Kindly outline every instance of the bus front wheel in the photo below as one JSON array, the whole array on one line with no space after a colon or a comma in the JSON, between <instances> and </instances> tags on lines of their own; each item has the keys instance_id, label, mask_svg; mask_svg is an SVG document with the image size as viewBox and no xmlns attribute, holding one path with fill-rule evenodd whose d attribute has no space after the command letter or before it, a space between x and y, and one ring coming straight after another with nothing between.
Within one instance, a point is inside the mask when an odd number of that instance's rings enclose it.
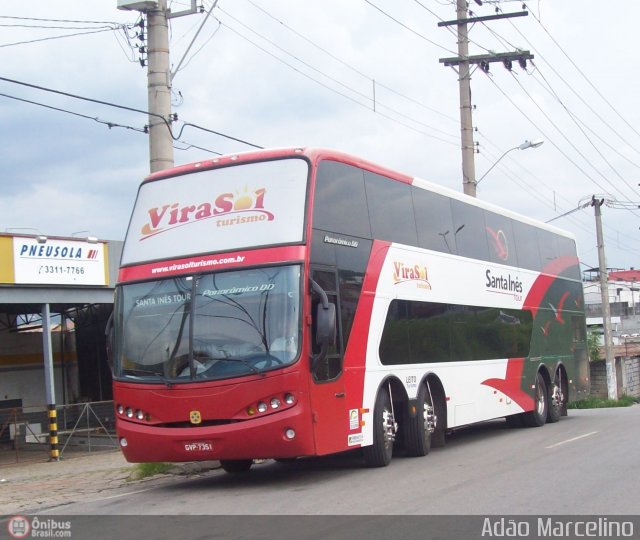
<instances>
[{"instance_id":1,"label":"bus front wheel","mask_svg":"<svg viewBox=\"0 0 640 540\"><path fill-rule=\"evenodd\" d=\"M386 390L382 389L378 392L374 408L373 421L373 445L364 447L363 449L365 464L369 467L382 467L386 466L390 463L393 452L393 444L395 439L396 425L391 405L391 401Z\"/></svg>"}]
</instances>

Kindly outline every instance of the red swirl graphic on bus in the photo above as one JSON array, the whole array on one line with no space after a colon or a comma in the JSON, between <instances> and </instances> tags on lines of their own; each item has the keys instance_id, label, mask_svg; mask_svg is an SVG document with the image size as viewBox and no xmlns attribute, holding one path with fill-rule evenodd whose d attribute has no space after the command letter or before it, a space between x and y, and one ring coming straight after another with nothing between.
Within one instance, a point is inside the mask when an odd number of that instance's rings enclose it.
<instances>
[{"instance_id":1,"label":"red swirl graphic on bus","mask_svg":"<svg viewBox=\"0 0 640 540\"><path fill-rule=\"evenodd\" d=\"M507 239L505 233L501 229L496 231L495 231L489 227L486 227L487 232L489 233L490 243L497 257L501 260L506 261L509 255Z\"/></svg>"}]
</instances>

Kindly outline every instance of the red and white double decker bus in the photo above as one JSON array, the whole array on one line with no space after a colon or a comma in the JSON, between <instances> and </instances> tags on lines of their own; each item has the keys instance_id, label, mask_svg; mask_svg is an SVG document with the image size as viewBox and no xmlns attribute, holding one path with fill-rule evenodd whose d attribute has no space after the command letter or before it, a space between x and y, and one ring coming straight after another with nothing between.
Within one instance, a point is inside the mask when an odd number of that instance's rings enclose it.
<instances>
[{"instance_id":1,"label":"red and white double decker bus","mask_svg":"<svg viewBox=\"0 0 640 540\"><path fill-rule=\"evenodd\" d=\"M320 149L299 148L257 151L221 157L156 173L141 183L124 246L113 318L112 349L118 439L124 455L131 462L219 460L226 471L246 471L256 459L328 455L361 447L366 465L388 465L394 448L410 456L427 455L430 446L444 445L446 431L477 422L504 417L513 425L541 426L566 414L567 402L588 392L583 295L574 239L567 233L444 188L341 153Z\"/></svg>"}]
</instances>

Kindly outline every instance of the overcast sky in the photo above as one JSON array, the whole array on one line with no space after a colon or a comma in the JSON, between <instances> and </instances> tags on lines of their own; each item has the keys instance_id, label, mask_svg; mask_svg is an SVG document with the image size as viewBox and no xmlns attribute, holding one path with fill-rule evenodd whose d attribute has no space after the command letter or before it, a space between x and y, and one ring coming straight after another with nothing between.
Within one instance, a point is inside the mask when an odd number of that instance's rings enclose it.
<instances>
[{"instance_id":1,"label":"overcast sky","mask_svg":"<svg viewBox=\"0 0 640 540\"><path fill-rule=\"evenodd\" d=\"M174 79L175 134L187 121L260 146L323 146L358 155L388 167L462 191L457 74L438 60L456 55L455 31L437 25L438 21L455 19L455 0L219 0ZM636 40L635 1L539 0L527 4L530 16L473 25L470 29L470 54L528 49L536 57L525 69L493 63L488 74L478 70L471 79L478 179L508 150L538 137L546 142L536 149L510 151L478 185L478 197L545 222L570 211L597 194L611 202L603 210L608 267L640 267L640 189L640 116L637 103L640 94ZM145 115L0 80L1 159L0 231L123 239L139 182L149 171L147 136L140 131L148 121ZM140 67L135 25L140 14L117 10L117 0L3 0L0 10L0 77L146 111L146 68ZM176 165L251 148L238 142L187 126L175 146ZM576 234L583 270L598 264L593 210L590 206L552 222ZM171 20L171 57L174 68L178 64L207 13ZM469 2L477 16L520 11L523 2ZM169 2L174 12L187 8L187 0ZM214 0L204 0L205 12Z\"/></svg>"}]
</instances>

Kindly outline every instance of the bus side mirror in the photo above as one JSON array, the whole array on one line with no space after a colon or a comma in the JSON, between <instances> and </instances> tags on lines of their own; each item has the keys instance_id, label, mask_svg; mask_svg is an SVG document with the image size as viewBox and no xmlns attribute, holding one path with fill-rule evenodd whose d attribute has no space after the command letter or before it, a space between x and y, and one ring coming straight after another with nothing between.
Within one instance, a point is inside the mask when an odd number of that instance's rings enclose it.
<instances>
[{"instance_id":1,"label":"bus side mirror","mask_svg":"<svg viewBox=\"0 0 640 540\"><path fill-rule=\"evenodd\" d=\"M336 337L336 311L335 304L329 302L325 307L320 302L317 306L316 317L316 333L315 340L317 345L329 347L335 345Z\"/></svg>"},{"instance_id":2,"label":"bus side mirror","mask_svg":"<svg viewBox=\"0 0 640 540\"><path fill-rule=\"evenodd\" d=\"M319 297L320 301L317 306L316 311L315 343L320 349L319 353L311 356L311 366L313 371L315 371L320 362L326 358L329 347L335 345L337 333L336 314L336 308L335 304L329 302L326 292L312 279L310 279L311 291Z\"/></svg>"}]
</instances>

